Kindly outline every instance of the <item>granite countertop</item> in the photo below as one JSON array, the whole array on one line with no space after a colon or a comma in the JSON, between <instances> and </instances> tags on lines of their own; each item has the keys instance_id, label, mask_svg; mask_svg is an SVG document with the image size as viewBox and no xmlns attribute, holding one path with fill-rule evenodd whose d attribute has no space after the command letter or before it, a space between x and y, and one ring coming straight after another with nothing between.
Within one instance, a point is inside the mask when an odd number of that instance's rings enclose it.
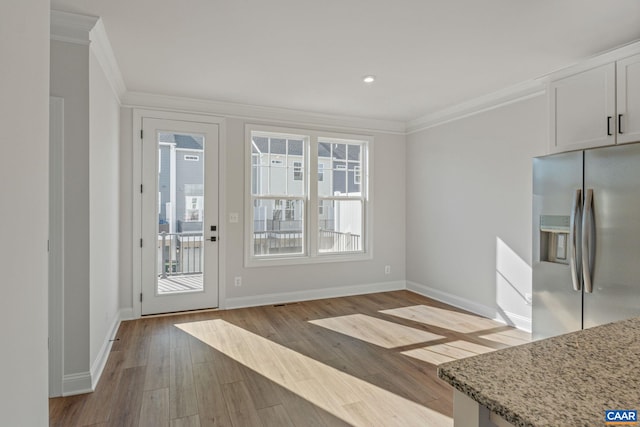
<instances>
[{"instance_id":1,"label":"granite countertop","mask_svg":"<svg viewBox=\"0 0 640 427\"><path fill-rule=\"evenodd\" d=\"M463 393L516 426L603 426L606 409L640 409L640 317L584 330L443 364L438 367L438 376Z\"/></svg>"}]
</instances>

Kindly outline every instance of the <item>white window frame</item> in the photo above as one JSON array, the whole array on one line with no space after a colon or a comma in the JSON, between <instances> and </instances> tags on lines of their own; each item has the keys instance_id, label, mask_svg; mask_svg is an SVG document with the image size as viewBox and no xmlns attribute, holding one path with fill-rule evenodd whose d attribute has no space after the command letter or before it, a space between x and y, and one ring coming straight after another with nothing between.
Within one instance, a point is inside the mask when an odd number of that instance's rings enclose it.
<instances>
[{"instance_id":1,"label":"white window frame","mask_svg":"<svg viewBox=\"0 0 640 427\"><path fill-rule=\"evenodd\" d=\"M373 259L373 186L373 136L340 133L250 124L245 124L245 201L244 222L245 228L244 249L244 267L252 267L358 261ZM303 139L305 153L303 167L305 190L303 206L303 223L304 245L302 254L263 255L257 256L253 255L254 245L253 238L254 232L253 201L261 198L298 199L298 197L270 195L266 197L252 195L252 133L274 134L291 139ZM318 249L319 221L319 209L318 184L319 180L318 155L318 145L318 141L350 144L362 142L360 181L362 195L362 251L321 253ZM354 197L336 197L332 196L321 199L350 200ZM325 168L323 175L327 172Z\"/></svg>"}]
</instances>

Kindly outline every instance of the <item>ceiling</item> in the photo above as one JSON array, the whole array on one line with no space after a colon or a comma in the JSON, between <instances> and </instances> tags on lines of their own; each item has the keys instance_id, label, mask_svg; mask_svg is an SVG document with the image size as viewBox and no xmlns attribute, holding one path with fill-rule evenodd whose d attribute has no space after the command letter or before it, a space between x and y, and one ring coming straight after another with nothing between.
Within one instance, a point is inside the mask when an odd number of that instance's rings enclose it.
<instances>
[{"instance_id":1,"label":"ceiling","mask_svg":"<svg viewBox=\"0 0 640 427\"><path fill-rule=\"evenodd\" d=\"M51 0L52 9L102 17L109 38L128 91L141 92L359 117L406 121L533 79L640 38L640 1L636 0L340 0L134 0ZM368 73L378 76L375 83L368 85L361 81Z\"/></svg>"}]
</instances>

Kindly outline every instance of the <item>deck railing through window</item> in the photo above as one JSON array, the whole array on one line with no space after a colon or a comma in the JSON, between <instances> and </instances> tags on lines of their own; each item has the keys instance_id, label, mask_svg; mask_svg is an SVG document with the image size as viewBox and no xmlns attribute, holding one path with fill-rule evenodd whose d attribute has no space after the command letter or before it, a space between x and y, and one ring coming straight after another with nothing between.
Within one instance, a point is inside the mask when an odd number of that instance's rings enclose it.
<instances>
[{"instance_id":1,"label":"deck railing through window","mask_svg":"<svg viewBox=\"0 0 640 427\"><path fill-rule=\"evenodd\" d=\"M320 230L320 252L356 252L362 250L360 235L357 235L349 233L344 233L331 230Z\"/></svg>"},{"instance_id":2,"label":"deck railing through window","mask_svg":"<svg viewBox=\"0 0 640 427\"><path fill-rule=\"evenodd\" d=\"M291 254L304 252L303 247L304 242L302 230L298 229L282 230L275 229L267 230L254 229L254 236L253 241L255 254ZM349 233L344 233L332 230L320 230L320 235L319 248L321 252L355 252L362 251L361 236Z\"/></svg>"},{"instance_id":3,"label":"deck railing through window","mask_svg":"<svg viewBox=\"0 0 640 427\"><path fill-rule=\"evenodd\" d=\"M158 274L162 279L171 276L193 274L202 274L202 257L203 233L170 233L162 232L158 234L158 248L159 252L158 263Z\"/></svg>"}]
</instances>

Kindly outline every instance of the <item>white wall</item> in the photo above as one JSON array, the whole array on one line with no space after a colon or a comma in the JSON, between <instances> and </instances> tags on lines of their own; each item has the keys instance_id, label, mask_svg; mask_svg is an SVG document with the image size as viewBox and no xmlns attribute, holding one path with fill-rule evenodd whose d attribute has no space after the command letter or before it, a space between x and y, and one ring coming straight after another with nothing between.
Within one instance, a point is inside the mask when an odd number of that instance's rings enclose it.
<instances>
[{"instance_id":1,"label":"white wall","mask_svg":"<svg viewBox=\"0 0 640 427\"><path fill-rule=\"evenodd\" d=\"M325 288L334 288L330 293L345 291L349 287L377 284L381 286L391 283L397 286L404 286L405 272L405 229L403 223L405 216L405 136L374 133L373 154L375 164L373 174L374 203L373 222L373 259L366 261L289 266L244 268L244 223L228 223L228 217L221 220L220 227L224 227L224 243L220 243L224 250L226 280L220 286L225 288L220 292L226 296L227 306L267 303L322 295ZM225 203L227 212L236 212L243 219L245 192L244 180L245 150L245 124L253 121L227 117L226 123L225 160ZM121 227L122 233L121 254L129 254L132 243L131 237L124 230L131 230L131 189L134 184L126 171L121 176ZM120 257L121 265L121 303L124 309L132 307L131 256ZM123 107L123 137L127 136L127 140L122 140L122 149L131 152L131 109ZM263 122L260 124L296 128L291 123ZM235 287L233 281L236 276L242 276L242 287ZM391 265L391 274L384 275L384 265ZM364 134L359 129L353 134ZM350 133L343 129L339 133ZM310 126L299 126L304 129Z\"/></svg>"},{"instance_id":2,"label":"white wall","mask_svg":"<svg viewBox=\"0 0 640 427\"><path fill-rule=\"evenodd\" d=\"M88 374L90 367L90 220L90 113L89 74L89 46L55 41L51 41L51 95L64 98L65 105L64 140L64 189L65 199L64 203L65 249L64 318L64 372L65 376L84 373Z\"/></svg>"},{"instance_id":3,"label":"white wall","mask_svg":"<svg viewBox=\"0 0 640 427\"><path fill-rule=\"evenodd\" d=\"M100 356L100 351L106 344L114 324L118 320L119 300L119 160L120 107L119 103L95 55L92 50L89 58L90 86L90 151L89 156L90 240L90 360L93 365Z\"/></svg>"},{"instance_id":4,"label":"white wall","mask_svg":"<svg viewBox=\"0 0 640 427\"><path fill-rule=\"evenodd\" d=\"M532 157L545 154L546 146L547 113L546 96L536 97L488 111L412 134L407 137L407 279L410 288L489 315L497 315L525 327L531 318L530 306L525 303L524 295L531 292L531 213Z\"/></svg>"},{"instance_id":5,"label":"white wall","mask_svg":"<svg viewBox=\"0 0 640 427\"><path fill-rule=\"evenodd\" d=\"M4 244L0 246L0 258L4 266L2 271L3 295L0 299L0 313L2 350L0 370L3 385L0 389L0 411L3 426L48 426L47 347L47 237L48 233L49 49L49 0L24 0L0 3L0 53L2 61L0 84L0 119L2 123L3 153L0 157L0 195L3 207L0 231Z\"/></svg>"}]
</instances>

